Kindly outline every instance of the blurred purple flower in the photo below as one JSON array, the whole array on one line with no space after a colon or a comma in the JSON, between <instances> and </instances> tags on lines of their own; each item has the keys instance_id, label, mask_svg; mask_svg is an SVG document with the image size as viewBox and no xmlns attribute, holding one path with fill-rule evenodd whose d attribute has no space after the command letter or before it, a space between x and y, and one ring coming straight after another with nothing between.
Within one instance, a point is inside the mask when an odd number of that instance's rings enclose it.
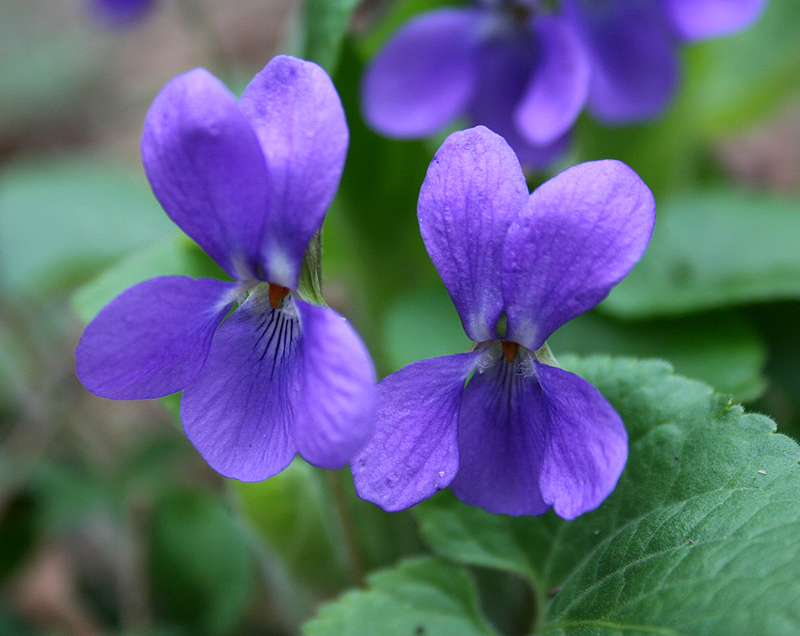
<instances>
[{"instance_id":1,"label":"blurred purple flower","mask_svg":"<svg viewBox=\"0 0 800 636\"><path fill-rule=\"evenodd\" d=\"M92 0L93 7L94 11L100 18L113 25L125 25L133 23L141 19L155 4L155 0Z\"/></svg>"},{"instance_id":2,"label":"blurred purple flower","mask_svg":"<svg viewBox=\"0 0 800 636\"><path fill-rule=\"evenodd\" d=\"M627 459L627 433L619 416L597 390L581 378L557 367L544 341L561 325L600 302L640 259L649 241L656 216L651 191L627 165L611 160L584 163L567 170L529 194L518 159L503 139L482 126L450 135L432 160L419 197L418 214L423 241L456 307L467 335L478 344L470 352L416 362L385 378L379 385L376 433L351 463L357 494L391 512L410 507L448 485L461 500L494 513L537 516L551 508L568 520L597 507L613 490Z\"/></svg>"},{"instance_id":3,"label":"blurred purple flower","mask_svg":"<svg viewBox=\"0 0 800 636\"><path fill-rule=\"evenodd\" d=\"M239 102L216 78L199 68L171 80L157 96L146 117L142 141L143 164L154 193L172 220L204 249L235 282L168 276L151 279L128 289L106 306L87 327L76 351L78 376L90 392L113 399L155 398L183 390L180 414L188 438L213 468L224 475L247 481L263 480L283 470L297 452L309 462L325 468L339 468L352 458L372 430L375 400L375 371L363 343L345 320L331 309L306 302L297 293L304 253L338 187L348 145L348 132L341 102L327 74L314 64L284 56L274 58L250 83Z\"/></svg>"},{"instance_id":4,"label":"blurred purple flower","mask_svg":"<svg viewBox=\"0 0 800 636\"><path fill-rule=\"evenodd\" d=\"M374 129L393 138L423 137L433 134L462 114L474 124L485 125L505 138L524 165L543 166L559 156L567 148L570 130L585 104L599 120L610 124L644 121L661 114L675 90L678 74L677 45L682 41L712 37L743 28L759 16L766 0L564 0L557 11L548 10L545 0L485 0L472 8L445 8L420 15L404 26L375 58L365 74L362 99L365 118Z\"/></svg>"}]
</instances>

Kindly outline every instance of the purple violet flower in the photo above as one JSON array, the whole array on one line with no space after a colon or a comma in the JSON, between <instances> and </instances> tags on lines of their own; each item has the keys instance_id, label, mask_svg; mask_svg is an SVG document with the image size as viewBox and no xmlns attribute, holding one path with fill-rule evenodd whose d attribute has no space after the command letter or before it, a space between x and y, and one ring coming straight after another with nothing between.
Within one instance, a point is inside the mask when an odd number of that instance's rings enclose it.
<instances>
[{"instance_id":1,"label":"purple violet flower","mask_svg":"<svg viewBox=\"0 0 800 636\"><path fill-rule=\"evenodd\" d=\"M106 306L87 327L76 351L78 376L89 391L113 399L155 398L183 390L180 413L186 434L203 457L219 473L245 481L263 480L285 469L297 452L310 463L333 470L346 464L367 439L374 423L375 373L368 352L354 330L334 310L308 302L295 290L309 273L302 263L309 242L318 230L339 183L348 144L348 131L341 103L329 76L317 64L279 55L252 80L239 101L205 69L196 69L171 80L155 99L146 117L142 141L143 165L154 192L170 218L208 253L235 282L172 276L150 279L127 290Z\"/></svg>"},{"instance_id":2,"label":"purple violet flower","mask_svg":"<svg viewBox=\"0 0 800 636\"><path fill-rule=\"evenodd\" d=\"M119 26L131 24L140 20L153 6L155 0L92 0L93 8L96 14L102 19L106 21L110 24Z\"/></svg>"},{"instance_id":3,"label":"purple violet flower","mask_svg":"<svg viewBox=\"0 0 800 636\"><path fill-rule=\"evenodd\" d=\"M425 13L411 20L389 41L367 69L363 83L362 100L365 119L376 131L394 138L424 137L435 133L461 115L500 134L508 141L524 165L543 166L560 156L568 145L570 130L585 105L602 122L613 124L648 120L661 114L674 92L678 76L677 46L680 42L711 37L741 29L759 17L766 0L563 0L557 11L545 0L484 0L469 8L445 8Z\"/></svg>"},{"instance_id":4,"label":"purple violet flower","mask_svg":"<svg viewBox=\"0 0 800 636\"><path fill-rule=\"evenodd\" d=\"M410 507L448 485L463 502L497 513L540 516L552 506L559 516L570 520L598 506L614 488L627 459L627 434L620 417L596 389L579 377L557 367L545 341L562 324L598 304L640 259L649 241L655 220L655 204L650 190L627 165L613 160L583 163L561 173L529 194L520 164L509 145L496 134L481 126L450 135L432 160L420 193L417 213L424 243L455 305L467 335L477 343L470 352L417 361L379 382L376 433L351 463L357 494L391 512Z\"/></svg>"}]
</instances>

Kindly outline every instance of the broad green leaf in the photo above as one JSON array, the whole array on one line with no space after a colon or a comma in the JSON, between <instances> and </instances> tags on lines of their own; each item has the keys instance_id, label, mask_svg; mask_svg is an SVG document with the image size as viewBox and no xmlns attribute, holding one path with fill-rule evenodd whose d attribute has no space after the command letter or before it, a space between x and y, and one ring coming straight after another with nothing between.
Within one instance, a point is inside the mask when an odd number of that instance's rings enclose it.
<instances>
[{"instance_id":1,"label":"broad green leaf","mask_svg":"<svg viewBox=\"0 0 800 636\"><path fill-rule=\"evenodd\" d=\"M155 509L150 542L150 573L154 603L165 622L185 627L191 633L200 636L221 636L232 633L244 616L254 591L254 566L244 534L230 514L208 495L199 491L186 490L164 498Z\"/></svg>"},{"instance_id":2,"label":"broad green leaf","mask_svg":"<svg viewBox=\"0 0 800 636\"><path fill-rule=\"evenodd\" d=\"M713 191L682 196L660 204L653 237L645 255L629 276L620 283L600 306L603 310L623 318L637 318L680 315L718 307L761 301L800 297L800 251L797 239L800 234L800 201L732 191Z\"/></svg>"},{"instance_id":3,"label":"broad green leaf","mask_svg":"<svg viewBox=\"0 0 800 636\"><path fill-rule=\"evenodd\" d=\"M88 322L109 302L126 289L138 283L153 277L171 275L182 275L194 278L207 277L226 279L227 275L192 241L182 234L176 233L174 229L167 238L156 242L130 255L78 289L72 297L72 307L84 321Z\"/></svg>"},{"instance_id":4,"label":"broad green leaf","mask_svg":"<svg viewBox=\"0 0 800 636\"><path fill-rule=\"evenodd\" d=\"M446 491L416 507L424 535L437 552L456 561L504 569L527 576L538 593L539 614L535 634L611 636L657 634L664 636L792 636L800 631L800 447L785 436L775 434L775 424L764 416L748 414L702 384L673 374L666 362L601 358L567 360L566 367L589 380L607 397L624 419L630 435L630 457L617 488L600 508L568 523L551 513L539 518L493 515L460 503Z\"/></svg>"},{"instance_id":5,"label":"broad green leaf","mask_svg":"<svg viewBox=\"0 0 800 636\"><path fill-rule=\"evenodd\" d=\"M150 243L175 229L155 200L141 170L88 157L65 155L60 157L13 164L0 173L0 279L12 290L36 291L58 289L61 285L85 278L96 267L132 249Z\"/></svg>"},{"instance_id":6,"label":"broad green leaf","mask_svg":"<svg viewBox=\"0 0 800 636\"><path fill-rule=\"evenodd\" d=\"M418 558L403 562L395 569L378 572L367 578L368 590L349 592L337 601L322 607L317 618L305 624L303 631L304 636L491 636L495 634L480 615L474 584L468 574L459 568L437 559Z\"/></svg>"},{"instance_id":7,"label":"broad green leaf","mask_svg":"<svg viewBox=\"0 0 800 636\"><path fill-rule=\"evenodd\" d=\"M677 373L707 382L719 392L731 394L735 401L753 400L763 393L767 382L763 372L767 357L766 347L752 325L739 313L719 312L681 318L640 321L622 321L594 312L581 315L561 327L547 341L557 358L564 353L573 353L581 355L600 354L665 359L673 365Z\"/></svg>"}]
</instances>

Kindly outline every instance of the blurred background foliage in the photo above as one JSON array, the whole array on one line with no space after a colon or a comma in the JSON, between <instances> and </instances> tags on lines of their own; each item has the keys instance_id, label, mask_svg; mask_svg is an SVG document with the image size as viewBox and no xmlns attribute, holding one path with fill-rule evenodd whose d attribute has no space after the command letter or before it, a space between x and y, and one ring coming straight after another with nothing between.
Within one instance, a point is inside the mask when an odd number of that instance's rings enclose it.
<instances>
[{"instance_id":1,"label":"blurred background foliage","mask_svg":"<svg viewBox=\"0 0 800 636\"><path fill-rule=\"evenodd\" d=\"M325 291L327 302L350 318L368 343L382 376L416 359L463 351L468 345L454 309L421 243L415 213L417 195L429 161L442 139L394 142L367 130L358 112L360 73L381 42L407 17L443 3L438 0L236 0L159 0L134 23L110 25L89 0L0 0L0 634L201 636L293 634L321 602L362 581L367 572L426 550L411 512L389 515L355 497L347 471L326 474L297 460L286 472L262 484L227 483L207 467L180 432L176 395L156 402L111 402L86 393L75 377L73 351L85 322L122 289L157 274L222 275L213 263L169 222L150 192L138 159L138 134L151 99L172 76L198 65L212 69L236 92L278 51L318 61L332 74L344 104L352 137L343 181L323 227ZM596 353L665 359L681 374L697 378L776 420L780 431L800 439L800 33L800 2L771 0L762 19L746 32L684 49L684 83L669 112L651 125L608 129L583 116L570 154L549 174L529 174L531 188L567 165L596 158L621 158L638 172L656 194L658 219L652 243L642 262L600 307L562 327L549 342L555 355ZM527 592L519 582L476 567L473 571L487 607L496 601L519 612L493 612L501 633L524 633Z\"/></svg>"}]
</instances>

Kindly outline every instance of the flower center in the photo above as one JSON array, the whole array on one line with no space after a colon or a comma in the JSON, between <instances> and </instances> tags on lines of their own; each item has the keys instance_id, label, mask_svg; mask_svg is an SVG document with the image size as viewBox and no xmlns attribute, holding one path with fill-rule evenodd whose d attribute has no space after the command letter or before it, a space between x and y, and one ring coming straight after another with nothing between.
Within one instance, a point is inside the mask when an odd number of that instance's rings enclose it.
<instances>
[{"instance_id":1,"label":"flower center","mask_svg":"<svg viewBox=\"0 0 800 636\"><path fill-rule=\"evenodd\" d=\"M519 345L518 343L502 340L501 343L503 352L506 359L509 363L513 362L516 358L518 354L519 350Z\"/></svg>"},{"instance_id":2,"label":"flower center","mask_svg":"<svg viewBox=\"0 0 800 636\"><path fill-rule=\"evenodd\" d=\"M291 292L288 288L271 283L269 283L269 298L270 306L274 309L278 307L286 296Z\"/></svg>"}]
</instances>

